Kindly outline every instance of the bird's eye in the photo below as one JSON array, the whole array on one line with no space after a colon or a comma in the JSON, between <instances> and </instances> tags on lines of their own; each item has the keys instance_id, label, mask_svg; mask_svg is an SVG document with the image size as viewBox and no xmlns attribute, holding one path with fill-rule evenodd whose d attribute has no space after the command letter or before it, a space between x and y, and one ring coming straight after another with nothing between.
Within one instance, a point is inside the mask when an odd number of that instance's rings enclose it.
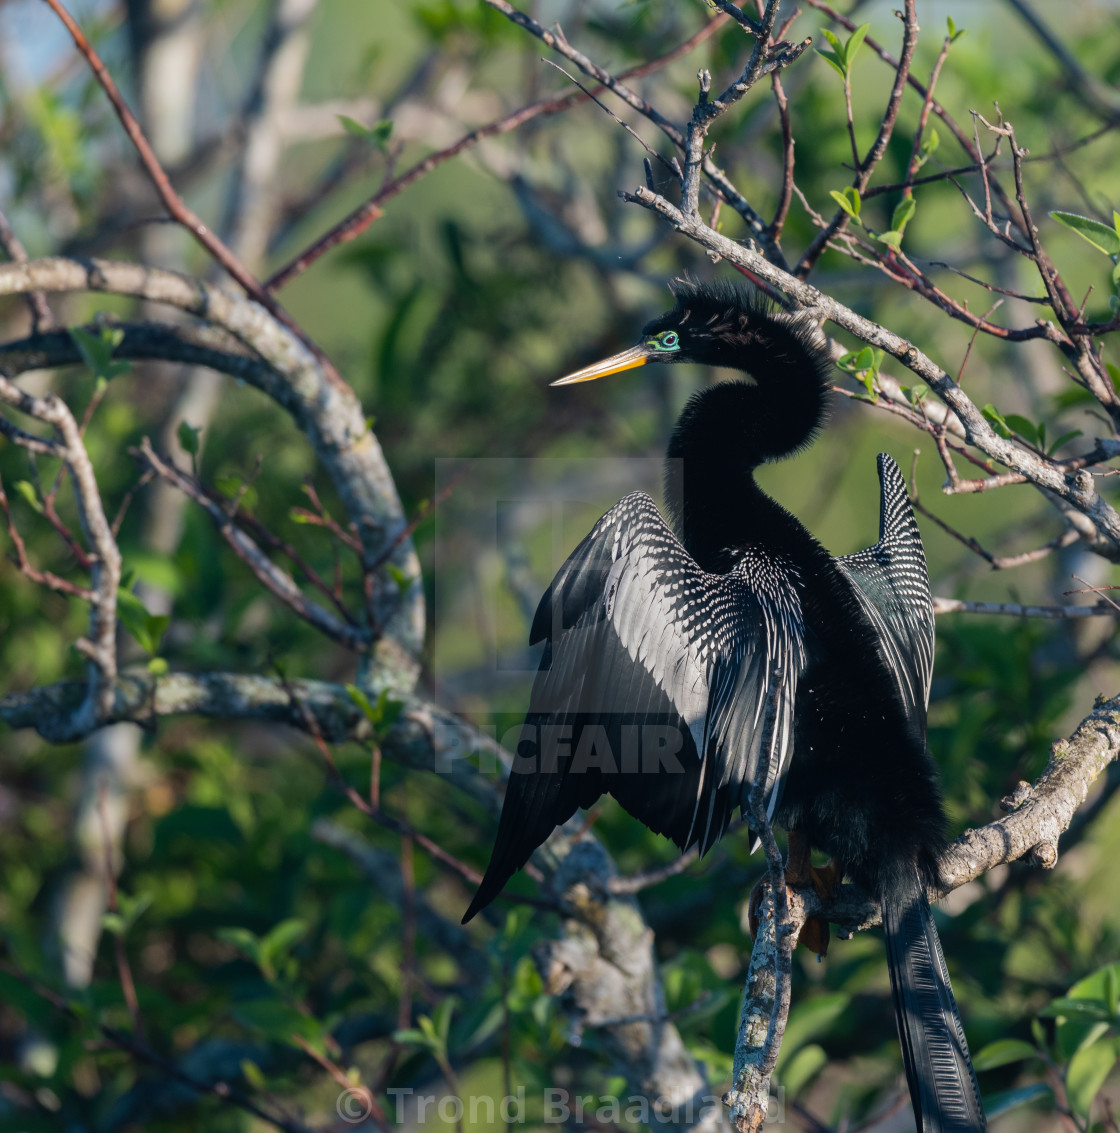
<instances>
[{"instance_id":1,"label":"bird's eye","mask_svg":"<svg viewBox=\"0 0 1120 1133\"><path fill-rule=\"evenodd\" d=\"M655 349L659 350L670 351L678 349L679 343L679 338L678 333L671 331L661 333L651 340L650 345Z\"/></svg>"}]
</instances>

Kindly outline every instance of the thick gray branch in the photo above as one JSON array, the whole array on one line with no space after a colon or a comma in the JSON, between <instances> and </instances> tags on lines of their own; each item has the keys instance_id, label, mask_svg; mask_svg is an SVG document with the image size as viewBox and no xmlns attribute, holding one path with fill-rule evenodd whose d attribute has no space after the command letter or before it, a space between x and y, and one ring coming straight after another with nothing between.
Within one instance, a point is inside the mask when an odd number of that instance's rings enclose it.
<instances>
[{"instance_id":1,"label":"thick gray branch","mask_svg":"<svg viewBox=\"0 0 1120 1133\"><path fill-rule=\"evenodd\" d=\"M396 541L407 525L396 489L379 444L367 426L361 404L349 386L331 377L304 344L257 303L185 275L118 261L50 258L22 264L0 265L0 294L23 294L36 289L45 292L86 291L129 295L174 306L222 328L256 353L271 367L276 379L260 387L286 409L309 438L359 532L367 568L377 561L386 545L394 545L389 561L413 582L402 597L392 577L381 577L374 609L383 635L375 648L377 667L386 670L388 684L399 674L401 683L411 683L410 656L418 655L423 637L423 604L418 562L410 539Z\"/></svg>"}]
</instances>

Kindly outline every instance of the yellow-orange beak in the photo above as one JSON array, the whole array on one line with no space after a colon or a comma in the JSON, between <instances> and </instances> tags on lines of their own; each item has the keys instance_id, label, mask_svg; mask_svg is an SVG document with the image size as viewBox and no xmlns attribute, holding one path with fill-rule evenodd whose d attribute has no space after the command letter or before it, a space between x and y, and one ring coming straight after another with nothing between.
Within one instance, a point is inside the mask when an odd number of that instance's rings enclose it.
<instances>
[{"instance_id":1,"label":"yellow-orange beak","mask_svg":"<svg viewBox=\"0 0 1120 1133\"><path fill-rule=\"evenodd\" d=\"M643 365L650 361L652 352L647 344L641 343L626 350L570 374L550 383L553 386L560 386L593 380Z\"/></svg>"}]
</instances>

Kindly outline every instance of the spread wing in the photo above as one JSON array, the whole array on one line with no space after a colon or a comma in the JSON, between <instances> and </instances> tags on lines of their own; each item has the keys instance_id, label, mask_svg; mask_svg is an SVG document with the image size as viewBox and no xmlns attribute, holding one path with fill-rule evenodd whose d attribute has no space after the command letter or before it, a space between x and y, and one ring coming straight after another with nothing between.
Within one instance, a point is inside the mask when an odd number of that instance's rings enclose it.
<instances>
[{"instance_id":1,"label":"spread wing","mask_svg":"<svg viewBox=\"0 0 1120 1133\"><path fill-rule=\"evenodd\" d=\"M861 605L878 632L885 659L895 679L909 718L918 726L924 739L934 650L934 614L924 551L905 484L898 466L889 455L878 454L878 467L881 489L880 540L871 548L835 560L853 581Z\"/></svg>"},{"instance_id":2,"label":"spread wing","mask_svg":"<svg viewBox=\"0 0 1120 1133\"><path fill-rule=\"evenodd\" d=\"M537 609L529 640L546 643L509 782L490 865L464 920L489 903L555 827L608 791L637 819L685 848L698 844L702 854L722 835L736 807L746 808L753 783L762 783L770 818L779 802L792 745L794 704L798 678L805 665L804 637L795 568L772 558L748 554L728 575L703 572L680 544L648 496L638 492L622 499L598 523L564 564Z\"/></svg>"}]
</instances>

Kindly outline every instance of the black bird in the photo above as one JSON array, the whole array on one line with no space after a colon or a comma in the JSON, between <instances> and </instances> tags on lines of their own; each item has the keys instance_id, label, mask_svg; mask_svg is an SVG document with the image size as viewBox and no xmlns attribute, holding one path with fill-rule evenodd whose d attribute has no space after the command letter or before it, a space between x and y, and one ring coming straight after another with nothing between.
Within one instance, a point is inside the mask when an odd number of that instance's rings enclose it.
<instances>
[{"instance_id":1,"label":"black bird","mask_svg":"<svg viewBox=\"0 0 1120 1133\"><path fill-rule=\"evenodd\" d=\"M899 470L890 457L880 455L881 522L879 543L857 554L834 560L800 523L757 486L754 469L805 447L822 424L830 365L820 332L808 318L774 309L754 293L687 282L675 285L675 307L646 326L638 345L554 383L577 383L652 362L695 362L745 371L753 381L725 381L694 394L680 416L668 446L666 494L677 535L646 494L630 494L605 514L563 565L536 611L529 641L545 643L489 866L463 921L488 904L554 828L607 792L650 828L704 854L722 834L737 807L747 816L751 786L762 784L768 817L829 854L881 902L896 1020L919 1133L962 1133L986 1128L980 1096L925 890L940 881L938 859L946 843L936 767L926 748L926 710L933 655L933 611L922 544Z\"/></svg>"}]
</instances>

